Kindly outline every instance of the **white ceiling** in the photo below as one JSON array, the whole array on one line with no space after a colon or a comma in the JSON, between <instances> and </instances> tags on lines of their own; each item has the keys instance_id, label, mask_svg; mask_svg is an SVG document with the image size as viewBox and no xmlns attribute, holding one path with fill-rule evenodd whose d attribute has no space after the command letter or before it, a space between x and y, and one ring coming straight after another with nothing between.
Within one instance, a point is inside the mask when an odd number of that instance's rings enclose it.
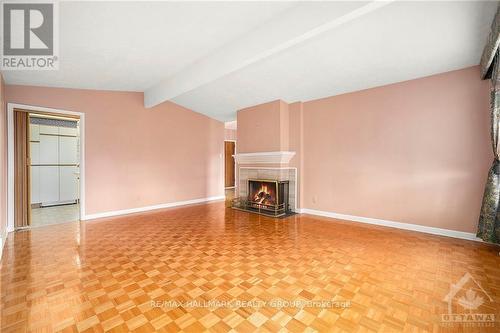
<instances>
[{"instance_id":1,"label":"white ceiling","mask_svg":"<svg viewBox=\"0 0 500 333\"><path fill-rule=\"evenodd\" d=\"M478 64L481 52L498 3L474 1L470 2L405 2L383 3L352 2L304 3L276 2L220 2L130 3L62 2L60 9L61 19L60 70L56 72L41 71L3 72L6 83L94 89L145 91L146 105L154 105L167 99L222 121L234 120L238 109L280 98L289 102L319 98L435 74Z\"/></svg>"},{"instance_id":2,"label":"white ceiling","mask_svg":"<svg viewBox=\"0 0 500 333\"><path fill-rule=\"evenodd\" d=\"M60 5L60 67L59 71L7 71L3 73L7 83L76 88L133 91L143 91L187 66L191 63L267 21L272 17L291 7L294 3L286 2L148 2L141 1L129 2L110 2L62 1Z\"/></svg>"}]
</instances>

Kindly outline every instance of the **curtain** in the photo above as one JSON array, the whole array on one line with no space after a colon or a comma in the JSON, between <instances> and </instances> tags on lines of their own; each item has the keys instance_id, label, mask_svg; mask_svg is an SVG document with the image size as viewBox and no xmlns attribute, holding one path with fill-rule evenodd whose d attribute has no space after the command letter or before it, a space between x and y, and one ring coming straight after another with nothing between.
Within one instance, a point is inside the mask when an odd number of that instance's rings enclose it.
<instances>
[{"instance_id":1,"label":"curtain","mask_svg":"<svg viewBox=\"0 0 500 333\"><path fill-rule=\"evenodd\" d=\"M493 63L498 49L500 45L500 3L496 13L496 14L493 20L487 42L483 51L480 63L481 77L483 79L492 78Z\"/></svg>"},{"instance_id":2,"label":"curtain","mask_svg":"<svg viewBox=\"0 0 500 333\"><path fill-rule=\"evenodd\" d=\"M477 236L481 238L485 241L499 243L500 241L500 216L498 210L500 199L500 161L498 149L499 133L500 107L499 96L500 98L500 86L498 78L498 73L499 63L497 50L497 56L495 57L492 75L491 107L491 138L494 157L493 164L489 171L485 189L479 222Z\"/></svg>"},{"instance_id":3,"label":"curtain","mask_svg":"<svg viewBox=\"0 0 500 333\"><path fill-rule=\"evenodd\" d=\"M489 171L484 193L477 232L477 236L487 242L500 243L500 215L498 210L500 201L500 161L498 149L499 139L500 103L500 85L499 78L500 56L500 6L499 6L491 26L490 33L481 58L481 79L491 78L490 110L491 116L491 139L494 156L492 166Z\"/></svg>"}]
</instances>

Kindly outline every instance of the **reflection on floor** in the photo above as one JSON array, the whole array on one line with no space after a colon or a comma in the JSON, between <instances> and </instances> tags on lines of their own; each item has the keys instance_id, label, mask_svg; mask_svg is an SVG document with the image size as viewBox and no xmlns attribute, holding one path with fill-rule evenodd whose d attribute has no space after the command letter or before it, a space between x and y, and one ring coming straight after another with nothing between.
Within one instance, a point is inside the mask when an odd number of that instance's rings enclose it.
<instances>
[{"instance_id":1,"label":"reflection on floor","mask_svg":"<svg viewBox=\"0 0 500 333\"><path fill-rule=\"evenodd\" d=\"M235 197L235 188L228 188L230 189L225 189L225 195L226 207L231 207L232 201Z\"/></svg>"},{"instance_id":2,"label":"reflection on floor","mask_svg":"<svg viewBox=\"0 0 500 333\"><path fill-rule=\"evenodd\" d=\"M79 204L72 204L68 205L55 206L40 208L32 209L31 222L31 226L35 227L66 222L73 222L79 220Z\"/></svg>"},{"instance_id":3,"label":"reflection on floor","mask_svg":"<svg viewBox=\"0 0 500 333\"><path fill-rule=\"evenodd\" d=\"M225 192L226 200L230 200L234 198L235 196L235 188L228 188L230 189L225 189Z\"/></svg>"}]
</instances>

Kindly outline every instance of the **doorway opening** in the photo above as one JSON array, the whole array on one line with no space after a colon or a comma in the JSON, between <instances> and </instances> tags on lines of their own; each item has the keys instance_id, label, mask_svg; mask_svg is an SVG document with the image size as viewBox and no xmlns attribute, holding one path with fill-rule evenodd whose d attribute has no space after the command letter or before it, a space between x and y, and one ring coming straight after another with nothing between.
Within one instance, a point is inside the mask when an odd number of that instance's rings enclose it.
<instances>
[{"instance_id":1,"label":"doorway opening","mask_svg":"<svg viewBox=\"0 0 500 333\"><path fill-rule=\"evenodd\" d=\"M79 119L73 118L51 116L29 113L29 138L30 146L29 150L30 170L30 192L31 218L30 225L34 227L65 222L71 222L79 220L79 154Z\"/></svg>"},{"instance_id":2,"label":"doorway opening","mask_svg":"<svg viewBox=\"0 0 500 333\"><path fill-rule=\"evenodd\" d=\"M234 198L235 186L235 175L236 177L235 168L235 163L234 156L236 149L236 142L231 140L224 140L224 160L225 188L225 192L226 200L231 200Z\"/></svg>"},{"instance_id":3,"label":"doorway opening","mask_svg":"<svg viewBox=\"0 0 500 333\"><path fill-rule=\"evenodd\" d=\"M18 230L31 227L37 227L66 222L80 221L83 210L82 201L81 171L83 152L83 114L67 111L57 110L35 107L18 107L9 104L9 197L9 221L8 231Z\"/></svg>"}]
</instances>

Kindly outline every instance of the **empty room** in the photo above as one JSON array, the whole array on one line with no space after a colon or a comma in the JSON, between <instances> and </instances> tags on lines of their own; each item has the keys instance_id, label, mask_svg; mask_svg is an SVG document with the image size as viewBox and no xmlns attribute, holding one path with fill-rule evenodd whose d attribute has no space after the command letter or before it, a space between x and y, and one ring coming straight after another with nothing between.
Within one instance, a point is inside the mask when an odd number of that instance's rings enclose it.
<instances>
[{"instance_id":1,"label":"empty room","mask_svg":"<svg viewBox=\"0 0 500 333\"><path fill-rule=\"evenodd\" d=\"M500 14L498 1L0 1L0 332L301 332L500 332Z\"/></svg>"}]
</instances>

